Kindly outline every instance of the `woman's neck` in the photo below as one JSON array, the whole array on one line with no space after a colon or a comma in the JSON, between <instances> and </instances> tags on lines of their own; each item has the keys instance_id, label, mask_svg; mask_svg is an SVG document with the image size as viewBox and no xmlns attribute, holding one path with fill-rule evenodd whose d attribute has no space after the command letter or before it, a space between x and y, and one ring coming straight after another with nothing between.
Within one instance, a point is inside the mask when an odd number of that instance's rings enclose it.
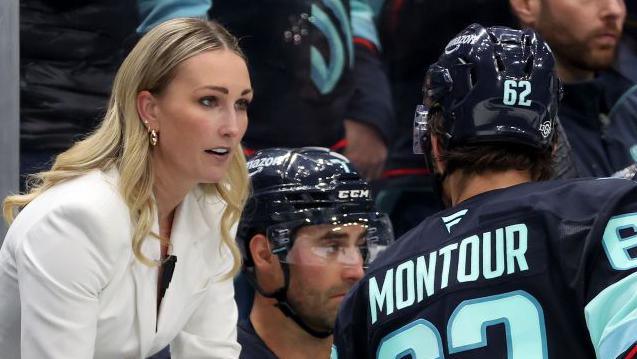
<instances>
[{"instance_id":1,"label":"woman's neck","mask_svg":"<svg viewBox=\"0 0 637 359\"><path fill-rule=\"evenodd\" d=\"M158 220L161 232L162 228L167 229L169 235L175 211L177 207L183 200L187 194L196 184L180 180L178 176L172 173L162 166L160 161L155 161L154 168L154 183L153 190L156 202L158 213Z\"/></svg>"},{"instance_id":2,"label":"woman's neck","mask_svg":"<svg viewBox=\"0 0 637 359\"><path fill-rule=\"evenodd\" d=\"M180 202L182 201L183 197L176 196L172 193L164 191L161 185L156 184L154 190L158 214L158 221L160 236L165 240L169 240L172 229L172 226L176 209Z\"/></svg>"}]
</instances>

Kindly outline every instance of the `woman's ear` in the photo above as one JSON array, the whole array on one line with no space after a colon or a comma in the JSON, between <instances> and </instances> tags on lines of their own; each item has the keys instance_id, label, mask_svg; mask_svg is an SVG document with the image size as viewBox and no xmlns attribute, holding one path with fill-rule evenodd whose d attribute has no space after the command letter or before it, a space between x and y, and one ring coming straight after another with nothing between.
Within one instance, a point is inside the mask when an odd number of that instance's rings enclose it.
<instances>
[{"instance_id":1,"label":"woman's ear","mask_svg":"<svg viewBox=\"0 0 637 359\"><path fill-rule=\"evenodd\" d=\"M159 131L159 122L157 118L157 101L154 95L147 90L143 90L138 93L136 102L138 115L143 122L145 126L149 131L152 129Z\"/></svg>"}]
</instances>

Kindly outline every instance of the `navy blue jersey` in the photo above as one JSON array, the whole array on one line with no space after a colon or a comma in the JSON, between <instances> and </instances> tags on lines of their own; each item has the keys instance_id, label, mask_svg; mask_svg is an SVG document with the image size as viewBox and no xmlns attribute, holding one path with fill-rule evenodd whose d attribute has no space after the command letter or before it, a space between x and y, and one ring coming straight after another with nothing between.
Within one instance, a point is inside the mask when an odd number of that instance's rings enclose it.
<instances>
[{"instance_id":1,"label":"navy blue jersey","mask_svg":"<svg viewBox=\"0 0 637 359\"><path fill-rule=\"evenodd\" d=\"M350 292L342 304L336 326L333 358L448 358L595 358L614 358L629 352L637 339L637 183L621 179L588 179L531 183L483 193L428 218L401 238L371 265L365 277Z\"/></svg>"},{"instance_id":2,"label":"navy blue jersey","mask_svg":"<svg viewBox=\"0 0 637 359\"><path fill-rule=\"evenodd\" d=\"M276 355L272 352L258 335L249 319L239 321L237 328L237 339L242 348L239 359L277 359Z\"/></svg>"}]
</instances>

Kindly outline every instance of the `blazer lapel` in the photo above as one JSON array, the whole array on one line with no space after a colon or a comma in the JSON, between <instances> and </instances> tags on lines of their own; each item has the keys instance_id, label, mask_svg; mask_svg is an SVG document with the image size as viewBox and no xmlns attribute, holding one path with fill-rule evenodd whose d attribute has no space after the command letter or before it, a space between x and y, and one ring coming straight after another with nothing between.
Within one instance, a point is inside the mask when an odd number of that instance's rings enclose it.
<instances>
[{"instance_id":1,"label":"blazer lapel","mask_svg":"<svg viewBox=\"0 0 637 359\"><path fill-rule=\"evenodd\" d=\"M208 282L213 274L212 270L219 244L219 231L218 222L221 217L224 206L220 203L214 206L206 202L212 196L205 196L201 189L197 188L187 195L178 208L175 217L171 234L172 253L177 259L171 282L163 298L159 316L158 333L159 337L170 336L169 341L177 333L175 326L176 322L183 318L182 311L193 301L193 297L207 287Z\"/></svg>"},{"instance_id":2,"label":"blazer lapel","mask_svg":"<svg viewBox=\"0 0 637 359\"><path fill-rule=\"evenodd\" d=\"M133 257L132 270L135 286L138 327L140 346L140 358L145 358L152 344L155 335L157 307L157 279L158 271L157 267L148 266ZM159 242L153 237L149 235L142 245L142 253L148 258L152 260L159 260L160 256L160 249ZM156 217L151 230L154 233L160 233Z\"/></svg>"}]
</instances>

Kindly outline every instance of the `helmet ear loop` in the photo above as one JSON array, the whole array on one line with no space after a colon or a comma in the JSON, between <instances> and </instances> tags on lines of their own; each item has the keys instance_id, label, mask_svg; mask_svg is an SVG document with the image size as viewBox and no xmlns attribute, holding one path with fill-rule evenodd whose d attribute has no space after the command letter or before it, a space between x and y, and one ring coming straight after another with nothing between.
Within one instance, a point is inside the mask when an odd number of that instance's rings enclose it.
<instances>
[{"instance_id":1,"label":"helmet ear loop","mask_svg":"<svg viewBox=\"0 0 637 359\"><path fill-rule=\"evenodd\" d=\"M433 156L432 147L431 135L429 129L424 136L422 140L423 146L425 153L425 164L426 168L431 172L429 173L436 174L435 165L435 160Z\"/></svg>"},{"instance_id":2,"label":"helmet ear loop","mask_svg":"<svg viewBox=\"0 0 637 359\"><path fill-rule=\"evenodd\" d=\"M289 305L287 301L287 293L289 286L290 279L289 272L289 266L285 259L288 253L287 249L274 252L273 255L277 256L283 272L283 277L284 281L283 286L276 290L272 292L268 292L264 291L262 287L257 283L256 276L248 276L249 281L252 283L256 291L263 296L269 298L278 300L276 306L279 307L287 316L291 315L286 311L281 308L282 305L288 307L292 315L296 315L296 314Z\"/></svg>"},{"instance_id":3,"label":"helmet ear loop","mask_svg":"<svg viewBox=\"0 0 637 359\"><path fill-rule=\"evenodd\" d=\"M427 127L422 140L425 157L425 164L427 169L433 174L443 178L447 175L436 170L436 159L433 153L433 145L432 136L436 136L443 148L447 148L449 143L449 134L434 130L434 115L438 114L442 114L442 109L438 104L431 109L427 115Z\"/></svg>"},{"instance_id":4,"label":"helmet ear loop","mask_svg":"<svg viewBox=\"0 0 637 359\"><path fill-rule=\"evenodd\" d=\"M276 290L272 292L266 292L259 284L256 278L255 267L247 267L245 268L249 275L246 276L247 279L256 291L261 295L268 298L277 298L282 292L285 298L289 284L289 270L288 265L285 261L288 251L287 249L284 249L272 254L277 256L282 268L284 281L283 286ZM268 246L270 243L268 240Z\"/></svg>"},{"instance_id":5,"label":"helmet ear loop","mask_svg":"<svg viewBox=\"0 0 637 359\"><path fill-rule=\"evenodd\" d=\"M437 170L435 162L437 159L434 157L432 136L436 136L443 149L448 148L450 137L448 133L440 133L434 130L433 115L437 113L442 114L442 107L434 106L427 116L431 117L428 120L427 136L423 143L424 144L427 155L425 155L425 164L430 170L433 177L432 189L434 197L439 203L440 207L448 207L448 203L445 199L445 195L442 184L447 175L446 171L441 172Z\"/></svg>"},{"instance_id":6,"label":"helmet ear loop","mask_svg":"<svg viewBox=\"0 0 637 359\"><path fill-rule=\"evenodd\" d=\"M277 250L274 254L277 256L283 272L284 284L282 287L272 293L265 293L257 286L254 287L265 297L275 299L277 303L275 305L285 316L290 318L306 332L311 335L317 338L324 338L329 337L332 333L332 331L318 331L310 328L300 316L290 303L287 297L290 281L290 275L289 264L286 260L289 250L294 244L294 239L298 228L296 228L290 232L290 241L285 250Z\"/></svg>"}]
</instances>

